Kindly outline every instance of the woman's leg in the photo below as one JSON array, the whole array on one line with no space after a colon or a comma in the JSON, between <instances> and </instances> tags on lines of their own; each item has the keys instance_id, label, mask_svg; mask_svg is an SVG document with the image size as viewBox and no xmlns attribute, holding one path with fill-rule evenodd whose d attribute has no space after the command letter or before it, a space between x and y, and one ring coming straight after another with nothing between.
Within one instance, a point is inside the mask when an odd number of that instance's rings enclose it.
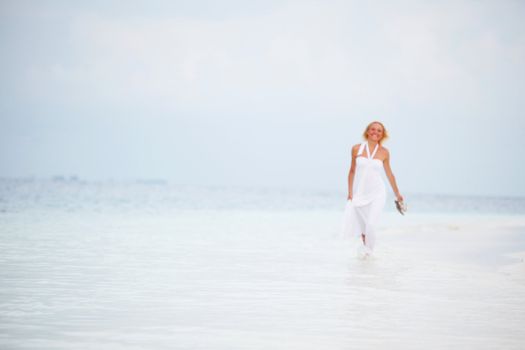
<instances>
[{"instance_id":1,"label":"woman's leg","mask_svg":"<svg viewBox=\"0 0 525 350\"><path fill-rule=\"evenodd\" d=\"M375 246L376 240L376 236L377 226L380 219L385 202L385 199L379 198L371 203L368 209L366 221L365 237L363 241L366 247L371 251L373 251Z\"/></svg>"}]
</instances>

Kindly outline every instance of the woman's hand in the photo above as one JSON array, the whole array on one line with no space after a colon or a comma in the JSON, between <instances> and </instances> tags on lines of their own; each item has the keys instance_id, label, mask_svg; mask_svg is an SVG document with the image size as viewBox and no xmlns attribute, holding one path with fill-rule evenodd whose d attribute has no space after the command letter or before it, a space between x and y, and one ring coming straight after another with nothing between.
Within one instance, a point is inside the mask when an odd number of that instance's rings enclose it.
<instances>
[{"instance_id":1,"label":"woman's hand","mask_svg":"<svg viewBox=\"0 0 525 350\"><path fill-rule=\"evenodd\" d=\"M399 193L397 193L396 196L396 200L400 202L403 202L404 200L403 196Z\"/></svg>"},{"instance_id":2,"label":"woman's hand","mask_svg":"<svg viewBox=\"0 0 525 350\"><path fill-rule=\"evenodd\" d=\"M352 200L353 198L353 194L351 193L349 193L347 197L347 200Z\"/></svg>"}]
</instances>

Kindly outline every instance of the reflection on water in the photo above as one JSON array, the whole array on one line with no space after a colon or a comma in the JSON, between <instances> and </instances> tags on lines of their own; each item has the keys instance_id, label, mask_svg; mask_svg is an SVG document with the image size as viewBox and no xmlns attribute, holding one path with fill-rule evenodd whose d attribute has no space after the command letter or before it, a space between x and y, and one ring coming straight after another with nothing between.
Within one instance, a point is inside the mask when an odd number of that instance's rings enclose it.
<instances>
[{"instance_id":1,"label":"reflection on water","mask_svg":"<svg viewBox=\"0 0 525 350\"><path fill-rule=\"evenodd\" d=\"M179 191L161 184L103 185L58 183L52 184L4 186L1 193L4 212L0 214L0 330L0 347L4 349L120 349L393 349L494 348L519 349L525 341L522 329L525 319L525 285L500 272L494 264L485 265L465 258L470 251L484 252L496 242L514 240L518 232L497 231L503 227L523 227L523 216L492 218L465 215L451 224L447 216L419 215L385 215L375 257L365 260L357 259L352 246L337 235L343 207L331 210L331 197L318 194L300 196L260 192L211 194L202 189ZM482 229L500 234L482 234Z\"/></svg>"}]
</instances>

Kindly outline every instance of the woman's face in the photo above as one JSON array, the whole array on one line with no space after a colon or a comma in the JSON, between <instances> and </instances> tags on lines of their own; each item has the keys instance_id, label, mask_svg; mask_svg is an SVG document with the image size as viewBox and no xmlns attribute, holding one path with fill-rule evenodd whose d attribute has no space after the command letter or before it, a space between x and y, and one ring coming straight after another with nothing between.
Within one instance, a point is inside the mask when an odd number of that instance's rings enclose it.
<instances>
[{"instance_id":1,"label":"woman's face","mask_svg":"<svg viewBox=\"0 0 525 350\"><path fill-rule=\"evenodd\" d=\"M381 125L377 123L373 123L370 127L367 133L368 139L369 140L373 141L378 142L383 138L383 129Z\"/></svg>"}]
</instances>

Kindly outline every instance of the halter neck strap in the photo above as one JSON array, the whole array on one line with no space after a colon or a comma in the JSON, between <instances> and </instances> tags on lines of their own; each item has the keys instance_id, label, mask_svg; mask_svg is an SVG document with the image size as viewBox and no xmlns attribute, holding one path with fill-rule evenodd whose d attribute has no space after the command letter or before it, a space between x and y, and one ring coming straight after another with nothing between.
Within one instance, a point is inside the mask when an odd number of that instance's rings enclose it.
<instances>
[{"instance_id":1,"label":"halter neck strap","mask_svg":"<svg viewBox=\"0 0 525 350\"><path fill-rule=\"evenodd\" d=\"M365 142L361 144L358 151L357 155L360 156L363 152L363 151L365 148Z\"/></svg>"},{"instance_id":2,"label":"halter neck strap","mask_svg":"<svg viewBox=\"0 0 525 350\"><path fill-rule=\"evenodd\" d=\"M368 142L365 142L365 147L368 155L368 159L373 159L378 149L379 143L377 143L375 147L373 153L372 151L372 155L370 155L369 146L368 147Z\"/></svg>"}]
</instances>

